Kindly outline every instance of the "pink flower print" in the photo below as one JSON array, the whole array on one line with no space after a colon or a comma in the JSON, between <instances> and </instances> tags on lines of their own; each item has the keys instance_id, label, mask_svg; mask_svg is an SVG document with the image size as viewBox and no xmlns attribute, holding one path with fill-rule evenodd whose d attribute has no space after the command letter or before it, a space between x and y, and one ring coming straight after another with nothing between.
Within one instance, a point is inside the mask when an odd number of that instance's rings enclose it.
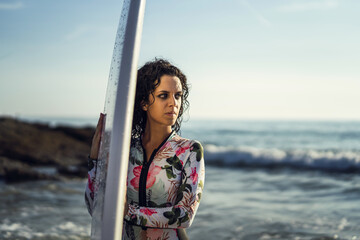
<instances>
[{"instance_id":1,"label":"pink flower print","mask_svg":"<svg viewBox=\"0 0 360 240\"><path fill-rule=\"evenodd\" d=\"M91 192L94 192L94 186L92 181L91 178L90 174L88 174L88 186Z\"/></svg>"},{"instance_id":2,"label":"pink flower print","mask_svg":"<svg viewBox=\"0 0 360 240\"><path fill-rule=\"evenodd\" d=\"M170 142L167 142L159 149L163 150L161 149L166 149L170 147L171 147L171 146Z\"/></svg>"},{"instance_id":3,"label":"pink flower print","mask_svg":"<svg viewBox=\"0 0 360 240\"><path fill-rule=\"evenodd\" d=\"M175 154L176 152L176 156L178 156L185 152L186 150L190 148L190 146L186 146L184 147L180 147L176 150Z\"/></svg>"},{"instance_id":4,"label":"pink flower print","mask_svg":"<svg viewBox=\"0 0 360 240\"><path fill-rule=\"evenodd\" d=\"M146 189L150 188L155 183L156 179L156 175L161 171L161 167L157 166L156 166L153 164L151 164L149 169L146 184ZM130 183L136 191L137 190L139 189L139 183L142 166L138 166L133 169L133 173L135 176L130 182Z\"/></svg>"},{"instance_id":5,"label":"pink flower print","mask_svg":"<svg viewBox=\"0 0 360 240\"><path fill-rule=\"evenodd\" d=\"M141 164L140 166L138 166L133 169L133 173L135 176L130 182L130 183L136 191L137 190L139 189L139 184L140 176L142 168Z\"/></svg>"},{"instance_id":6,"label":"pink flower print","mask_svg":"<svg viewBox=\"0 0 360 240\"><path fill-rule=\"evenodd\" d=\"M190 176L191 179L193 183L193 186L195 184L198 178L198 175L196 171L196 166L195 168L191 168L192 172Z\"/></svg>"},{"instance_id":7,"label":"pink flower print","mask_svg":"<svg viewBox=\"0 0 360 240\"><path fill-rule=\"evenodd\" d=\"M154 210L152 210L148 208L144 208L140 209L140 212L148 216L150 216L155 213L158 213Z\"/></svg>"},{"instance_id":8,"label":"pink flower print","mask_svg":"<svg viewBox=\"0 0 360 240\"><path fill-rule=\"evenodd\" d=\"M156 175L158 175L161 170L161 167L157 166L156 166L153 164L151 164L148 172L146 184L146 189L150 188L155 183L156 179Z\"/></svg>"}]
</instances>

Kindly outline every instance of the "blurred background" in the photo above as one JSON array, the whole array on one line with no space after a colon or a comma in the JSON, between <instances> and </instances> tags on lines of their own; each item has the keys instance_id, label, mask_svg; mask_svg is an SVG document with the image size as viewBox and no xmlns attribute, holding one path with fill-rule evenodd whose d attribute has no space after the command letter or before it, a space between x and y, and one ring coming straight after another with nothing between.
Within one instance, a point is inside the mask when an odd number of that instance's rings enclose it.
<instances>
[{"instance_id":1,"label":"blurred background","mask_svg":"<svg viewBox=\"0 0 360 240\"><path fill-rule=\"evenodd\" d=\"M203 199L192 227L188 231L191 239L360 239L359 199L360 195L360 108L360 61L359 2L355 0L263 0L189 1L159 0L147 2L143 30L139 66L156 57L166 58L185 72L191 85L190 109L183 123L182 136L199 140L204 144L207 173ZM0 0L0 177L0 239L89 239L91 219L87 212L83 199L83 192L86 182L86 163L92 135L99 113L103 110L113 48L123 1L68 1L52 2L40 0L17 1Z\"/></svg>"}]
</instances>

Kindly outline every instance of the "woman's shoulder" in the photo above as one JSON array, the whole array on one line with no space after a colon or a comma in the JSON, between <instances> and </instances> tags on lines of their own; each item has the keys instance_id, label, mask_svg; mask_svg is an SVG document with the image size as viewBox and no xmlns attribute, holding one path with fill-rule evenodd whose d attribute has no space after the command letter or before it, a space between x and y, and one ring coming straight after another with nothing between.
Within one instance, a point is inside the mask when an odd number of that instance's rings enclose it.
<instances>
[{"instance_id":1,"label":"woman's shoulder","mask_svg":"<svg viewBox=\"0 0 360 240\"><path fill-rule=\"evenodd\" d=\"M204 164L204 152L203 148L201 144L198 140L184 138L178 135L177 135L170 139L174 142L171 145L173 146L173 150L178 158L180 158L180 160L184 160L187 159L188 165L184 164L191 167L197 164Z\"/></svg>"},{"instance_id":2,"label":"woman's shoulder","mask_svg":"<svg viewBox=\"0 0 360 240\"><path fill-rule=\"evenodd\" d=\"M189 145L200 145L201 147L201 143L197 140L185 138L177 134L175 134L173 138L170 140L174 143L175 143L180 146Z\"/></svg>"},{"instance_id":3,"label":"woman's shoulder","mask_svg":"<svg viewBox=\"0 0 360 240\"><path fill-rule=\"evenodd\" d=\"M177 149L183 149L182 151L198 152L198 151L201 152L201 156L203 153L203 148L201 144L198 140L190 139L182 137L176 134L171 140L172 140Z\"/></svg>"}]
</instances>

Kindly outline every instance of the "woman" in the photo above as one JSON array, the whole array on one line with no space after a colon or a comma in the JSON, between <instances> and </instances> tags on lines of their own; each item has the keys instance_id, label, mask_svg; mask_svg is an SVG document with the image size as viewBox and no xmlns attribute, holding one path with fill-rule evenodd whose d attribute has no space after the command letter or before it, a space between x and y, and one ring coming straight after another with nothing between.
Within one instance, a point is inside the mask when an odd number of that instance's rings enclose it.
<instances>
[{"instance_id":1,"label":"woman","mask_svg":"<svg viewBox=\"0 0 360 240\"><path fill-rule=\"evenodd\" d=\"M129 161L127 185L127 196L124 219L124 239L179 239L184 232L182 229L190 226L193 220L201 198L205 175L203 153L203 148L199 142L180 137L177 133L179 131L183 113L189 105L187 100L188 94L188 88L186 76L177 68L165 60L155 58L155 61L146 63L143 67L138 70L136 95L133 119L131 144ZM86 191L86 202L91 215L94 192L94 184L96 169L96 164L88 164L92 166L89 172L89 179ZM90 163L97 160L103 115L101 115L93 140L90 157Z\"/></svg>"}]
</instances>

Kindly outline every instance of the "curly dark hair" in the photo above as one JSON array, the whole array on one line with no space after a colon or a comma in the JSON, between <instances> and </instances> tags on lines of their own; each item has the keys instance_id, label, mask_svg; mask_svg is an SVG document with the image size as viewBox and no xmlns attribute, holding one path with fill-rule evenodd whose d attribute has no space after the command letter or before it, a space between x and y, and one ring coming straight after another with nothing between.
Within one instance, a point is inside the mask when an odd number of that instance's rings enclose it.
<instances>
[{"instance_id":1,"label":"curly dark hair","mask_svg":"<svg viewBox=\"0 0 360 240\"><path fill-rule=\"evenodd\" d=\"M153 96L155 89L160 85L160 78L165 75L175 76L179 78L181 83L183 92L181 98L181 104L177 120L176 121L172 128L174 131L179 132L182 120L182 116L184 112L188 109L189 105L187 98L189 94L189 87L187 83L187 79L180 69L179 69L173 65L168 61L164 59L155 58L154 61L150 61L148 62L138 70L137 77L137 81L135 103L133 115L132 132L132 138L138 137L144 132L146 124L147 118L147 113L143 109L143 104L144 102L151 105L153 103L149 103L149 95L152 94Z\"/></svg>"}]
</instances>

